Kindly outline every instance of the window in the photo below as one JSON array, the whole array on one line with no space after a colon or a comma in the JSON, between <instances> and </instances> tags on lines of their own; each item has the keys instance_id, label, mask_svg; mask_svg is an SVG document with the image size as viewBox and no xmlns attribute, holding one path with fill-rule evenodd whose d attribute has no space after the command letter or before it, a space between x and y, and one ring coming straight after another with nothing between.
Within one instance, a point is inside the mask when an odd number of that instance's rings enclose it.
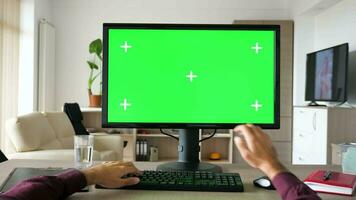
<instances>
[{"instance_id":1,"label":"window","mask_svg":"<svg viewBox=\"0 0 356 200\"><path fill-rule=\"evenodd\" d=\"M18 77L19 56L20 20L20 0L0 0L0 140L1 144L0 148L4 146L4 142L5 122L8 118L13 117L17 115Z\"/></svg>"}]
</instances>

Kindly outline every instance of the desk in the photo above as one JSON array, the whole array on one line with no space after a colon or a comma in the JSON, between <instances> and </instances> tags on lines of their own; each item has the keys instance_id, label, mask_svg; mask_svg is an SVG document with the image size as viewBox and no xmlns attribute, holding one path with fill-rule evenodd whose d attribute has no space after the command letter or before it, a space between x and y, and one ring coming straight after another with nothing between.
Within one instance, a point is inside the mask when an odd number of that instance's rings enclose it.
<instances>
[{"instance_id":1,"label":"desk","mask_svg":"<svg viewBox=\"0 0 356 200\"><path fill-rule=\"evenodd\" d=\"M260 199L267 200L275 200L280 198L276 191L269 191L254 187L252 183L253 179L262 175L259 171L249 167L232 164L221 164L220 166L223 168L224 172L239 172L244 183L245 192L241 193L206 192L157 191L120 190L98 190L93 187L91 188L90 192L84 193L77 193L68 198L71 199L103 199L112 200L116 199L125 200L136 200L151 199L160 200L158 199L167 200L176 199L183 200L202 199L207 200L226 199L230 200L235 199L244 200L251 199L256 200ZM10 160L0 164L0 182L3 182L7 176L12 170L15 167L61 167L68 168L73 167L73 163L69 161L56 161L34 160ZM340 170L340 167L336 166L288 166L288 168L300 178L303 178L314 169L323 169ZM137 162L136 165L141 170L145 169L146 170L154 169L160 163L141 162ZM336 195L320 194L322 199L339 200L352 199L356 200L356 196L350 197L340 196Z\"/></svg>"}]
</instances>

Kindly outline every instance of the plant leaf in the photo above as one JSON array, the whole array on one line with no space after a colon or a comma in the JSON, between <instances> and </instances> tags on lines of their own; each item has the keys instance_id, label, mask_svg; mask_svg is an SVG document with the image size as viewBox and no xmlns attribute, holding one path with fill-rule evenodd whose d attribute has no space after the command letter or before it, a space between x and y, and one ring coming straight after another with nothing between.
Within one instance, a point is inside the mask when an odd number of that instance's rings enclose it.
<instances>
[{"instance_id":1,"label":"plant leaf","mask_svg":"<svg viewBox=\"0 0 356 200\"><path fill-rule=\"evenodd\" d=\"M97 77L102 73L100 71L99 73L95 75L92 79L93 83L95 81Z\"/></svg>"},{"instance_id":2,"label":"plant leaf","mask_svg":"<svg viewBox=\"0 0 356 200\"><path fill-rule=\"evenodd\" d=\"M95 53L97 55L101 55L103 49L102 42L100 38L99 38L95 40L90 43L89 48L89 53L92 53L90 54Z\"/></svg>"},{"instance_id":3,"label":"plant leaf","mask_svg":"<svg viewBox=\"0 0 356 200\"><path fill-rule=\"evenodd\" d=\"M87 61L88 65L89 65L90 69L98 69L98 68L97 64L94 63L90 61Z\"/></svg>"},{"instance_id":4,"label":"plant leaf","mask_svg":"<svg viewBox=\"0 0 356 200\"><path fill-rule=\"evenodd\" d=\"M93 68L92 70L91 68L90 73L88 80L88 88L90 91L92 86L93 80L92 82L93 72Z\"/></svg>"},{"instance_id":5,"label":"plant leaf","mask_svg":"<svg viewBox=\"0 0 356 200\"><path fill-rule=\"evenodd\" d=\"M101 54L97 54L97 55L100 60L101 61L102 61L102 57Z\"/></svg>"}]
</instances>

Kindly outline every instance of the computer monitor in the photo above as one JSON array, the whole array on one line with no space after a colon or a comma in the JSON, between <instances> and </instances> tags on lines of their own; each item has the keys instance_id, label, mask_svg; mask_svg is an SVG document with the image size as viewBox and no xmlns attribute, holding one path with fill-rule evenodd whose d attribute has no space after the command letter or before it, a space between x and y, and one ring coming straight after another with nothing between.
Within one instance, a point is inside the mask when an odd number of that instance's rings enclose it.
<instances>
[{"instance_id":1,"label":"computer monitor","mask_svg":"<svg viewBox=\"0 0 356 200\"><path fill-rule=\"evenodd\" d=\"M316 101L339 102L347 102L347 87L348 65L348 56L349 52L348 43L339 45L307 54L306 77L306 81L305 100L312 102L308 105L317 106Z\"/></svg>"},{"instance_id":2,"label":"computer monitor","mask_svg":"<svg viewBox=\"0 0 356 200\"><path fill-rule=\"evenodd\" d=\"M102 126L108 128L180 128L179 157L179 162L168 164L160 169L219 170L212 166L199 163L198 155L199 151L199 129L230 129L239 124L252 123L265 128L279 128L279 54L280 38L278 25L228 25L186 24L128 24L111 23L103 25L103 103Z\"/></svg>"}]
</instances>

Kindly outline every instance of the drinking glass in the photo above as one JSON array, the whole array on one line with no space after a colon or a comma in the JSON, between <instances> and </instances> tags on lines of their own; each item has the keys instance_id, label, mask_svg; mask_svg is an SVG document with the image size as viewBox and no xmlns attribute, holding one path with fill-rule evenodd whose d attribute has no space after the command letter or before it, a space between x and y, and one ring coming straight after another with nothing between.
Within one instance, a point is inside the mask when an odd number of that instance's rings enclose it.
<instances>
[{"instance_id":1,"label":"drinking glass","mask_svg":"<svg viewBox=\"0 0 356 200\"><path fill-rule=\"evenodd\" d=\"M93 147L94 145L93 136L89 135L75 135L74 138L74 143L75 163L75 167L79 169L81 169L86 168L91 166L93 162Z\"/></svg>"}]
</instances>

